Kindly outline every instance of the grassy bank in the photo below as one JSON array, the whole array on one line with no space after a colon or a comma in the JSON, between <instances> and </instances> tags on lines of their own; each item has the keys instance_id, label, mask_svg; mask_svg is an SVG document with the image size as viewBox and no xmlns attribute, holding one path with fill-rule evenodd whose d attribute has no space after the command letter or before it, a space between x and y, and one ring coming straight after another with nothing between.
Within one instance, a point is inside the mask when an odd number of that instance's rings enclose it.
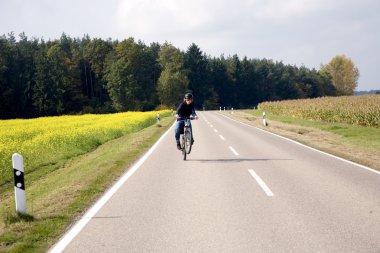
<instances>
[{"instance_id":1,"label":"grassy bank","mask_svg":"<svg viewBox=\"0 0 380 253\"><path fill-rule=\"evenodd\" d=\"M277 134L281 135L318 149L358 163L368 166L375 169L380 170L380 128L376 127L368 127L339 123L332 123L321 121L295 118L290 116L279 116L266 111L266 120L268 124L265 128L263 125L262 114L263 110L242 110L240 111L235 111L233 115L229 112L225 112L226 115L233 117L244 122Z\"/></svg>"},{"instance_id":2,"label":"grassy bank","mask_svg":"<svg viewBox=\"0 0 380 253\"><path fill-rule=\"evenodd\" d=\"M74 220L78 217L135 161L168 129L173 122L171 117L161 118L161 126L152 125L137 132L127 134L119 138L107 142L88 153L70 159L55 170L51 171L45 175L41 175L26 183L27 203L28 216L22 216L15 214L13 184L8 184L2 187L0 214L0 252L45 252L51 247Z\"/></svg>"}]
</instances>

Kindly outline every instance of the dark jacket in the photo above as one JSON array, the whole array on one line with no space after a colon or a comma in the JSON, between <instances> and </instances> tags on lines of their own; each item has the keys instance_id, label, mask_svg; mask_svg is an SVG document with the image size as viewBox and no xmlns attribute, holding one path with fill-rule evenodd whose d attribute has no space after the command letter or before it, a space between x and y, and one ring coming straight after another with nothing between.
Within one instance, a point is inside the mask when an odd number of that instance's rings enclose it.
<instances>
[{"instance_id":1,"label":"dark jacket","mask_svg":"<svg viewBox=\"0 0 380 253\"><path fill-rule=\"evenodd\" d=\"M194 108L194 104L192 103L188 105L186 102L182 102L178 107L176 111L176 114L179 116L177 120L182 120L191 115L194 117L196 116L195 110Z\"/></svg>"}]
</instances>

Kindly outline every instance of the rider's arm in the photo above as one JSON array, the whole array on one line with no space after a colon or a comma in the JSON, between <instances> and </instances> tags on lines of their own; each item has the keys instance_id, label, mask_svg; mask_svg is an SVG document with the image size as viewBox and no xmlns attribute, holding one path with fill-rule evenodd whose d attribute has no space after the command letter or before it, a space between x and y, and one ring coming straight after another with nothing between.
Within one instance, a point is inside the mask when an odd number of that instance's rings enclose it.
<instances>
[{"instance_id":1,"label":"rider's arm","mask_svg":"<svg viewBox=\"0 0 380 253\"><path fill-rule=\"evenodd\" d=\"M182 117L182 113L183 103L181 103L178 107L176 111L176 113L175 117L178 119Z\"/></svg>"},{"instance_id":2,"label":"rider's arm","mask_svg":"<svg viewBox=\"0 0 380 253\"><path fill-rule=\"evenodd\" d=\"M192 109L191 107L192 113L191 114L194 119L198 119L198 117L195 111L194 104L192 104Z\"/></svg>"}]
</instances>

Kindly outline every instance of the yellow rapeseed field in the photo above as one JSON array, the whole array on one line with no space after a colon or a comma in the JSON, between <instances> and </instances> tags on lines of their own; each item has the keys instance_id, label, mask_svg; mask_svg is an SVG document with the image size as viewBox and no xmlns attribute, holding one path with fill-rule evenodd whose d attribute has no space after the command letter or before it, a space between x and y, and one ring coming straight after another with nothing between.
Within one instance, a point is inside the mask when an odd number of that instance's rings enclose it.
<instances>
[{"instance_id":1,"label":"yellow rapeseed field","mask_svg":"<svg viewBox=\"0 0 380 253\"><path fill-rule=\"evenodd\" d=\"M283 115L297 118L330 122L343 123L373 127L380 127L380 95L362 95L360 96L325 97L310 99L288 100L284 101L268 102L260 103L258 107L260 109L278 115Z\"/></svg>"},{"instance_id":2,"label":"yellow rapeseed field","mask_svg":"<svg viewBox=\"0 0 380 253\"><path fill-rule=\"evenodd\" d=\"M27 173L37 170L40 167L55 163L61 160L85 153L99 145L107 141L121 136L127 133L134 132L151 125L155 123L157 112L130 112L110 114L94 115L46 117L34 119L0 120L0 186L7 182L13 180L12 157L12 153L19 153L24 157L25 171ZM171 114L169 110L159 112L162 117Z\"/></svg>"}]
</instances>

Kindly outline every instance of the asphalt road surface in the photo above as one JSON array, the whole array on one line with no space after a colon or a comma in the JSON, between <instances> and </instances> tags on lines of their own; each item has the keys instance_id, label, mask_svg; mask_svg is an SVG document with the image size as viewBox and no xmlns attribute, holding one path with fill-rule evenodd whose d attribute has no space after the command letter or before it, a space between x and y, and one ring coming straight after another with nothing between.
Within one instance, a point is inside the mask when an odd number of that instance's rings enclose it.
<instances>
[{"instance_id":1,"label":"asphalt road surface","mask_svg":"<svg viewBox=\"0 0 380 253\"><path fill-rule=\"evenodd\" d=\"M60 248L54 248L52 252L154 252L364 252L380 252L380 174L364 167L333 157L280 137L230 119L216 112L199 112L200 120L192 121L195 143L187 161L183 161L181 154L176 148L173 128L164 136L144 162L128 178L99 210L82 219L84 225L73 234Z\"/></svg>"}]
</instances>

